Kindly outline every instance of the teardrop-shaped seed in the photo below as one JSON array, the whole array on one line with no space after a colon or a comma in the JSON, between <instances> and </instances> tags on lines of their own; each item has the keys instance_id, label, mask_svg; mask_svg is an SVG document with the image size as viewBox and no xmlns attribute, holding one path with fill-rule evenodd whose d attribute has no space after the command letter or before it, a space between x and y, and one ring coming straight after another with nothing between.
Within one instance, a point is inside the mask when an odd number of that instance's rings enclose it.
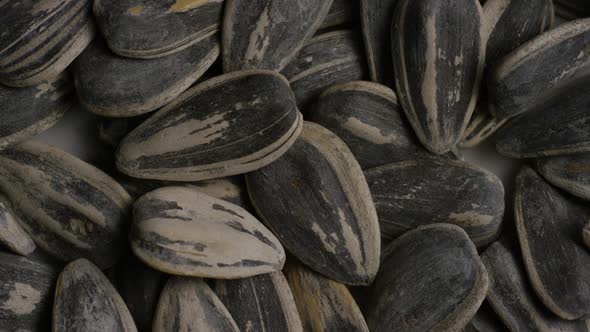
<instances>
[{"instance_id":1,"label":"teardrop-shaped seed","mask_svg":"<svg viewBox=\"0 0 590 332\"><path fill-rule=\"evenodd\" d=\"M464 148L471 148L479 145L496 133L509 119L500 120L492 116L487 109L487 104L481 101L477 106L472 118L471 119L468 126L465 131L464 135L459 147Z\"/></svg>"},{"instance_id":2,"label":"teardrop-shaped seed","mask_svg":"<svg viewBox=\"0 0 590 332\"><path fill-rule=\"evenodd\" d=\"M225 72L249 69L264 69L280 71L291 61L303 46L305 41L312 36L324 19L332 4L332 0L275 0L271 1L263 0L228 0L225 5L225 9L222 33L223 66Z\"/></svg>"},{"instance_id":3,"label":"teardrop-shaped seed","mask_svg":"<svg viewBox=\"0 0 590 332\"><path fill-rule=\"evenodd\" d=\"M204 281L196 278L176 277L172 277L167 283L160 297L153 327L153 332L188 331L229 332L234 331L239 332L240 330L234 321L227 309L216 295Z\"/></svg>"},{"instance_id":4,"label":"teardrop-shaped seed","mask_svg":"<svg viewBox=\"0 0 590 332\"><path fill-rule=\"evenodd\" d=\"M343 141L328 130L314 123L306 122L300 137L282 158L259 170L245 175L251 201L262 220L276 234L288 251L311 268L335 280L352 285L366 285L371 283L378 269L379 263L380 242L379 227L374 205L365 179L360 167Z\"/></svg>"},{"instance_id":5,"label":"teardrop-shaped seed","mask_svg":"<svg viewBox=\"0 0 590 332\"><path fill-rule=\"evenodd\" d=\"M74 63L74 72L77 94L82 105L88 110L98 115L114 117L131 117L153 111L173 100L200 78L203 73L214 63L220 53L218 35L213 35L182 51L169 56L150 60L144 60L125 58L112 54L102 40L95 41L88 47Z\"/></svg>"},{"instance_id":6,"label":"teardrop-shaped seed","mask_svg":"<svg viewBox=\"0 0 590 332\"><path fill-rule=\"evenodd\" d=\"M394 92L390 89L382 85L370 82L360 81L355 81L332 86L321 94L310 115L310 120L319 124L330 130L342 139L350 149L362 168L365 169L383 165L398 161L413 159L428 152L419 143L405 118Z\"/></svg>"},{"instance_id":7,"label":"teardrop-shaped seed","mask_svg":"<svg viewBox=\"0 0 590 332\"><path fill-rule=\"evenodd\" d=\"M548 93L546 98L533 109L519 117L512 120L498 132L496 145L499 153L512 158L528 158L563 155L577 153L590 152L590 109L590 75L586 75Z\"/></svg>"},{"instance_id":8,"label":"teardrop-shaped seed","mask_svg":"<svg viewBox=\"0 0 590 332\"><path fill-rule=\"evenodd\" d=\"M233 280L216 280L215 291L230 313L241 331L270 331L303 332L302 325L292 292L284 276L280 271L248 278Z\"/></svg>"},{"instance_id":9,"label":"teardrop-shaped seed","mask_svg":"<svg viewBox=\"0 0 590 332\"><path fill-rule=\"evenodd\" d=\"M197 181L239 174L249 172L264 166L279 158L295 141L301 130L303 119L297 109L293 95L285 78L279 74L268 71L244 71L223 75L206 81L187 91L170 104L159 111L134 130L121 142L117 155L117 166L122 172L134 177L164 180L187 181Z\"/></svg>"},{"instance_id":10,"label":"teardrop-shaped seed","mask_svg":"<svg viewBox=\"0 0 590 332\"><path fill-rule=\"evenodd\" d=\"M390 41L391 43L391 24L396 6L401 1L397 0L361 0L361 13L364 42L371 79L373 81L392 87L394 86L394 75L393 62Z\"/></svg>"},{"instance_id":11,"label":"teardrop-shaped seed","mask_svg":"<svg viewBox=\"0 0 590 332\"><path fill-rule=\"evenodd\" d=\"M18 87L38 85L59 75L84 49L94 37L95 29L91 19L91 0L76 1L72 0L40 0L36 1L22 0L0 2L0 68L0 82L6 85Z\"/></svg>"},{"instance_id":12,"label":"teardrop-shaped seed","mask_svg":"<svg viewBox=\"0 0 590 332\"><path fill-rule=\"evenodd\" d=\"M519 47L502 60L491 73L488 86L490 112L496 117L501 119L515 116L525 112L532 112L531 108L540 101L540 98L546 94L548 90L566 82L581 70L590 68L590 53L586 48L590 41L590 18L566 23L540 35Z\"/></svg>"},{"instance_id":13,"label":"teardrop-shaped seed","mask_svg":"<svg viewBox=\"0 0 590 332\"><path fill-rule=\"evenodd\" d=\"M364 79L368 76L366 66L361 36L352 30L338 30L318 35L308 40L299 53L281 73L288 78L297 101L299 108L305 112L324 89L335 84Z\"/></svg>"},{"instance_id":14,"label":"teardrop-shaped seed","mask_svg":"<svg viewBox=\"0 0 590 332\"><path fill-rule=\"evenodd\" d=\"M71 106L71 102L68 98L72 88L68 78L64 75L62 75L36 86L25 88L13 88L5 87L0 85L0 104L2 105L0 109L0 150L25 140L40 133L53 126L65 113Z\"/></svg>"},{"instance_id":15,"label":"teardrop-shaped seed","mask_svg":"<svg viewBox=\"0 0 590 332\"><path fill-rule=\"evenodd\" d=\"M550 312L539 302L529 284L521 259L499 241L489 247L481 257L489 276L490 282L487 298L491 305L511 331L517 332L522 331L590 331L586 321L569 321L561 319Z\"/></svg>"},{"instance_id":16,"label":"teardrop-shaped seed","mask_svg":"<svg viewBox=\"0 0 590 332\"><path fill-rule=\"evenodd\" d=\"M372 287L373 295L365 312L369 328L373 331L457 331L468 323L475 314L485 297L488 287L488 276L475 247L463 230L457 226L445 224L435 224L426 226L407 232L389 245L382 259L382 266Z\"/></svg>"},{"instance_id":17,"label":"teardrop-shaped seed","mask_svg":"<svg viewBox=\"0 0 590 332\"><path fill-rule=\"evenodd\" d=\"M524 167L516 178L515 209L517 232L527 273L534 290L546 307L562 318L571 320L590 316L590 253L583 245L580 231L590 217L590 208L575 201L573 197L566 197L544 181L535 171L528 167ZM566 275L568 282L563 282Z\"/></svg>"},{"instance_id":18,"label":"teardrop-shaped seed","mask_svg":"<svg viewBox=\"0 0 590 332\"><path fill-rule=\"evenodd\" d=\"M306 268L302 265L294 261L290 261L285 268L285 275L292 291L303 326L304 331L317 332L338 332L342 331L359 332L369 332L364 318L357 304L352 296L346 286L337 282L324 277Z\"/></svg>"},{"instance_id":19,"label":"teardrop-shaped seed","mask_svg":"<svg viewBox=\"0 0 590 332\"><path fill-rule=\"evenodd\" d=\"M553 8L551 0L488 0L483 6L483 10L486 33L489 37L487 42L486 59L487 66L492 66L497 62L524 43L528 41L544 31L549 25ZM550 11L550 15L546 14Z\"/></svg>"},{"instance_id":20,"label":"teardrop-shaped seed","mask_svg":"<svg viewBox=\"0 0 590 332\"><path fill-rule=\"evenodd\" d=\"M504 332L509 331L499 318L486 299L482 304L475 315L462 331L465 332Z\"/></svg>"},{"instance_id":21,"label":"teardrop-shaped seed","mask_svg":"<svg viewBox=\"0 0 590 332\"><path fill-rule=\"evenodd\" d=\"M121 297L101 270L90 262L84 259L79 259L66 266L60 275L57 283L53 311L53 322L52 331L77 331L98 332L102 331L117 332L136 332L137 330L129 311Z\"/></svg>"},{"instance_id":22,"label":"teardrop-shaped seed","mask_svg":"<svg viewBox=\"0 0 590 332\"><path fill-rule=\"evenodd\" d=\"M22 221L21 225L38 246L59 260L68 261L83 257L91 260L104 269L111 266L117 261L131 201L129 195L118 183L98 169L57 148L36 141L29 141L0 152L0 190L13 205L13 212Z\"/></svg>"},{"instance_id":23,"label":"teardrop-shaped seed","mask_svg":"<svg viewBox=\"0 0 590 332\"><path fill-rule=\"evenodd\" d=\"M333 0L332 5L328 13L322 23L319 29L324 29L333 27L341 25L354 23L358 20L357 16L359 11L358 4L356 0Z\"/></svg>"},{"instance_id":24,"label":"teardrop-shaped seed","mask_svg":"<svg viewBox=\"0 0 590 332\"><path fill-rule=\"evenodd\" d=\"M99 27L110 49L114 52L126 57L147 59L163 57L183 50L214 34L218 30L221 20L224 0L187 1L183 0L144 0L140 2L133 0L95 0L94 5L94 13Z\"/></svg>"},{"instance_id":25,"label":"teardrop-shaped seed","mask_svg":"<svg viewBox=\"0 0 590 332\"><path fill-rule=\"evenodd\" d=\"M437 158L424 158L396 163L364 171L377 209L382 235L384 239L394 239L409 230L425 224L442 223L454 224L463 228L477 246L482 247L493 241L499 235L504 211L504 189L501 181L493 173L466 162Z\"/></svg>"},{"instance_id":26,"label":"teardrop-shaped seed","mask_svg":"<svg viewBox=\"0 0 590 332\"><path fill-rule=\"evenodd\" d=\"M442 154L451 150L460 140L475 107L484 66L485 50L485 30L482 21L482 10L478 0L402 0L395 13L392 30L392 42L393 58L398 96L410 122L421 142L434 153Z\"/></svg>"},{"instance_id":27,"label":"teardrop-shaped seed","mask_svg":"<svg viewBox=\"0 0 590 332\"><path fill-rule=\"evenodd\" d=\"M133 251L140 259L153 268L170 274L227 279L242 278L280 270L284 264L285 254L280 242L254 217L242 208L233 204L207 195L190 188L178 187L166 187L151 192L141 197L134 205L134 221L130 236Z\"/></svg>"},{"instance_id":28,"label":"teardrop-shaped seed","mask_svg":"<svg viewBox=\"0 0 590 332\"><path fill-rule=\"evenodd\" d=\"M53 289L59 271L51 266L16 255L0 252L0 329L4 331L45 331L50 323L52 296Z\"/></svg>"},{"instance_id":29,"label":"teardrop-shaped seed","mask_svg":"<svg viewBox=\"0 0 590 332\"><path fill-rule=\"evenodd\" d=\"M33 252L36 248L36 247L33 241L18 223L22 223L14 214L12 211L12 205L5 197L0 194L0 244L12 251L13 252L25 256Z\"/></svg>"},{"instance_id":30,"label":"teardrop-shaped seed","mask_svg":"<svg viewBox=\"0 0 590 332\"><path fill-rule=\"evenodd\" d=\"M570 193L583 199L590 200L590 154L578 154L547 158L541 158L536 161L536 167L540 174L550 183Z\"/></svg>"}]
</instances>

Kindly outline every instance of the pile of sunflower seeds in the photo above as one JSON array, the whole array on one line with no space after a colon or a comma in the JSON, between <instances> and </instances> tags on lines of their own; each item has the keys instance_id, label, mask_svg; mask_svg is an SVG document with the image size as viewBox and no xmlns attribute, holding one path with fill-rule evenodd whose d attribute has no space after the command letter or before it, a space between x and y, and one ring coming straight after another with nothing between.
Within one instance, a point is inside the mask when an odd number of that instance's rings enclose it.
<instances>
[{"instance_id":1,"label":"pile of sunflower seeds","mask_svg":"<svg viewBox=\"0 0 590 332\"><path fill-rule=\"evenodd\" d=\"M0 0L0 244L0 331L278 331L590 331L590 113L590 1L581 0L384 0ZM94 134L102 143L100 160L82 160L34 137L57 123L70 108L73 113L92 112L98 120ZM493 139L500 154L523 162L509 191L495 174L462 160L461 149L475 146Z\"/></svg>"}]
</instances>

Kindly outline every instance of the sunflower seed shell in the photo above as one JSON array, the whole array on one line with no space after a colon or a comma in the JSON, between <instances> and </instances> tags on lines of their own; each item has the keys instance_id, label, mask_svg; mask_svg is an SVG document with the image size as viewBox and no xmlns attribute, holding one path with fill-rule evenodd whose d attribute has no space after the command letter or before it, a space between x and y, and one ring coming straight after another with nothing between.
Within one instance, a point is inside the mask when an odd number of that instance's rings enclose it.
<instances>
[{"instance_id":1,"label":"sunflower seed shell","mask_svg":"<svg viewBox=\"0 0 590 332\"><path fill-rule=\"evenodd\" d=\"M0 194L0 243L13 252L21 255L26 256L34 251L36 247L33 241L20 225L21 221L16 217L12 211L12 204L4 197Z\"/></svg>"}]
</instances>

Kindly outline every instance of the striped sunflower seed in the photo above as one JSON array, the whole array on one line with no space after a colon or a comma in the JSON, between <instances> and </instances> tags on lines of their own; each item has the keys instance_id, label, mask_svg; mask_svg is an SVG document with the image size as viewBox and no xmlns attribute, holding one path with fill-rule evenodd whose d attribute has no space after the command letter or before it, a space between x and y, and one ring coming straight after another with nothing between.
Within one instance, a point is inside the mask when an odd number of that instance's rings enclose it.
<instances>
[{"instance_id":1,"label":"striped sunflower seed","mask_svg":"<svg viewBox=\"0 0 590 332\"><path fill-rule=\"evenodd\" d=\"M132 0L95 0L94 5L94 13L98 26L110 49L121 56L146 59L158 58L179 52L216 33L220 24L223 8L223 0L146 0L139 2Z\"/></svg>"},{"instance_id":2,"label":"striped sunflower seed","mask_svg":"<svg viewBox=\"0 0 590 332\"><path fill-rule=\"evenodd\" d=\"M229 279L242 278L281 270L285 259L285 253L280 243L273 234L264 227L258 220L242 208L233 204L207 195L190 188L178 187L166 187L148 193L136 201L134 208L134 221L130 235L133 252L145 263L158 270L177 275Z\"/></svg>"},{"instance_id":3,"label":"striped sunflower seed","mask_svg":"<svg viewBox=\"0 0 590 332\"><path fill-rule=\"evenodd\" d=\"M160 297L153 327L153 332L189 331L229 332L232 331L239 332L240 330L226 308L217 296L204 281L196 278L178 277L172 277L167 283Z\"/></svg>"},{"instance_id":4,"label":"striped sunflower seed","mask_svg":"<svg viewBox=\"0 0 590 332\"><path fill-rule=\"evenodd\" d=\"M0 252L0 298L0 329L4 331L45 331L50 323L52 296L53 288L59 272L54 267L19 256Z\"/></svg>"},{"instance_id":5,"label":"striped sunflower seed","mask_svg":"<svg viewBox=\"0 0 590 332\"><path fill-rule=\"evenodd\" d=\"M538 171L547 181L571 194L579 197L583 199L590 200L590 154L577 154L548 158L541 158L536 161L536 167Z\"/></svg>"},{"instance_id":6,"label":"striped sunflower seed","mask_svg":"<svg viewBox=\"0 0 590 332\"><path fill-rule=\"evenodd\" d=\"M302 325L295 301L286 279L280 271L244 279L230 280L217 280L215 284L215 291L230 313L241 331L270 331L303 332Z\"/></svg>"},{"instance_id":7,"label":"striped sunflower seed","mask_svg":"<svg viewBox=\"0 0 590 332\"><path fill-rule=\"evenodd\" d=\"M519 47L503 59L490 74L488 88L490 107L490 113L500 119L509 118L525 112L531 112L531 109L547 91L568 81L581 70L590 68L590 51L588 47L590 43L590 18L567 23L540 35Z\"/></svg>"},{"instance_id":8,"label":"striped sunflower seed","mask_svg":"<svg viewBox=\"0 0 590 332\"><path fill-rule=\"evenodd\" d=\"M67 261L83 257L91 260L104 269L111 266L116 262L120 251L129 208L132 202L126 191L110 177L94 167L59 149L39 142L29 141L0 152L0 190L13 205L13 213L22 221L21 225L39 247L57 259Z\"/></svg>"},{"instance_id":9,"label":"striped sunflower seed","mask_svg":"<svg viewBox=\"0 0 590 332\"><path fill-rule=\"evenodd\" d=\"M376 83L361 81L354 81L333 86L323 92L319 97L310 115L310 120L323 126L339 136L348 146L363 169L380 166L394 162L411 159L429 153L422 146L416 138L405 118L395 94L391 89Z\"/></svg>"},{"instance_id":10,"label":"striped sunflower seed","mask_svg":"<svg viewBox=\"0 0 590 332\"><path fill-rule=\"evenodd\" d=\"M292 291L303 326L304 331L317 332L330 332L351 331L368 332L369 330L362 314L357 304L352 296L346 286L337 282L324 277L306 268L302 265L294 261L290 261L285 268L285 275Z\"/></svg>"},{"instance_id":11,"label":"striped sunflower seed","mask_svg":"<svg viewBox=\"0 0 590 332\"><path fill-rule=\"evenodd\" d=\"M581 244L580 232L590 217L590 209L586 206L575 201L570 197L566 197L544 181L535 171L528 167L524 167L516 178L515 210L517 233L527 273L532 286L537 295L549 310L564 319L573 320L590 316L590 281L588 269L590 265L590 254ZM563 281L567 274L567 282Z\"/></svg>"},{"instance_id":12,"label":"striped sunflower seed","mask_svg":"<svg viewBox=\"0 0 590 332\"><path fill-rule=\"evenodd\" d=\"M52 331L75 331L98 332L104 331L115 332L136 332L137 330L129 311L121 297L101 270L90 262L84 259L79 259L68 264L61 273L57 282L54 302Z\"/></svg>"},{"instance_id":13,"label":"striped sunflower seed","mask_svg":"<svg viewBox=\"0 0 590 332\"><path fill-rule=\"evenodd\" d=\"M584 320L570 321L561 319L545 309L538 301L535 294L530 288L526 274L521 259L502 243L496 242L485 251L481 257L489 276L490 281L487 299L503 321L508 326L509 330L514 332L525 331L589 331L589 324Z\"/></svg>"},{"instance_id":14,"label":"striped sunflower seed","mask_svg":"<svg viewBox=\"0 0 590 332\"><path fill-rule=\"evenodd\" d=\"M352 285L366 285L371 283L378 269L379 263L380 242L379 227L374 205L365 179L361 169L344 142L328 130L314 123L306 122L300 137L281 159L261 169L246 175L246 182L251 201L262 220L277 236L289 252L314 270L340 282Z\"/></svg>"},{"instance_id":15,"label":"striped sunflower seed","mask_svg":"<svg viewBox=\"0 0 590 332\"><path fill-rule=\"evenodd\" d=\"M263 69L280 71L291 61L303 46L305 41L313 35L326 16L332 4L332 0L226 0L222 34L223 66L225 73L229 72L248 69Z\"/></svg>"},{"instance_id":16,"label":"striped sunflower seed","mask_svg":"<svg viewBox=\"0 0 590 332\"><path fill-rule=\"evenodd\" d=\"M91 0L78 1L70 0L57 1L53 0L42 0L36 1L22 0L0 1L0 68L0 82L9 86L20 87L37 85L58 75L79 55L90 42L94 36L95 30L91 17Z\"/></svg>"},{"instance_id":17,"label":"striped sunflower seed","mask_svg":"<svg viewBox=\"0 0 590 332\"><path fill-rule=\"evenodd\" d=\"M211 79L188 90L174 101L162 109L133 131L121 142L117 155L117 166L122 172L134 177L164 180L189 181L203 180L239 174L255 170L268 164L280 157L293 143L299 134L303 123L302 116L298 111L288 83L281 75L268 71L243 71L224 75Z\"/></svg>"},{"instance_id":18,"label":"striped sunflower seed","mask_svg":"<svg viewBox=\"0 0 590 332\"><path fill-rule=\"evenodd\" d=\"M491 172L465 162L438 158L424 158L396 163L364 171L377 211L381 228L381 234L384 239L394 239L409 230L425 224L446 223L454 224L463 228L478 247L482 247L493 241L500 232L504 211L504 190L502 182Z\"/></svg>"},{"instance_id":19,"label":"striped sunflower seed","mask_svg":"<svg viewBox=\"0 0 590 332\"><path fill-rule=\"evenodd\" d=\"M373 293L367 309L367 324L372 331L457 331L468 323L475 314L485 297L488 287L488 276L475 247L463 230L457 226L445 224L435 224L421 227L404 234L388 246L382 260L382 266L372 287Z\"/></svg>"},{"instance_id":20,"label":"striped sunflower seed","mask_svg":"<svg viewBox=\"0 0 590 332\"><path fill-rule=\"evenodd\" d=\"M434 153L441 154L448 152L459 143L474 109L478 98L480 81L483 74L486 38L480 3L476 0L402 0L396 10L392 28L392 50L398 96L409 120L421 142Z\"/></svg>"},{"instance_id":21,"label":"striped sunflower seed","mask_svg":"<svg viewBox=\"0 0 590 332\"><path fill-rule=\"evenodd\" d=\"M324 20L319 29L325 29L347 24L354 24L358 20L357 16L358 10L358 5L357 1L353 0L333 0L332 5L327 15Z\"/></svg>"},{"instance_id":22,"label":"striped sunflower seed","mask_svg":"<svg viewBox=\"0 0 590 332\"><path fill-rule=\"evenodd\" d=\"M504 332L508 331L498 316L486 300L482 304L475 315L462 331L465 332Z\"/></svg>"},{"instance_id":23,"label":"striped sunflower seed","mask_svg":"<svg viewBox=\"0 0 590 332\"><path fill-rule=\"evenodd\" d=\"M0 102L2 105L2 110L0 110L0 150L30 138L40 133L53 126L70 108L72 103L68 98L72 88L67 75L61 75L37 86L19 89L6 87L0 85Z\"/></svg>"},{"instance_id":24,"label":"striped sunflower seed","mask_svg":"<svg viewBox=\"0 0 590 332\"><path fill-rule=\"evenodd\" d=\"M325 89L335 84L368 78L361 36L352 30L337 30L318 35L308 40L298 54L281 73L289 80L299 108L305 112L313 103L318 95Z\"/></svg>"},{"instance_id":25,"label":"striped sunflower seed","mask_svg":"<svg viewBox=\"0 0 590 332\"><path fill-rule=\"evenodd\" d=\"M0 243L11 251L21 255L26 256L33 252L36 248L36 246L33 241L20 225L21 221L16 217L12 211L12 205L4 196L0 195Z\"/></svg>"}]
</instances>

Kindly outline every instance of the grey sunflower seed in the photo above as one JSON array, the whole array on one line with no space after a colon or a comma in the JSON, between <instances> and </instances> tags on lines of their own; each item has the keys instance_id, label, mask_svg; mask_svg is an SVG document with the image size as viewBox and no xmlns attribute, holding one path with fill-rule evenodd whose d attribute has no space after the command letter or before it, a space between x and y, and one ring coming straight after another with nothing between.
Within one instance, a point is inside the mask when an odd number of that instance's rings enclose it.
<instances>
[{"instance_id":1,"label":"grey sunflower seed","mask_svg":"<svg viewBox=\"0 0 590 332\"><path fill-rule=\"evenodd\" d=\"M7 85L17 87L38 85L60 74L83 50L93 38L95 29L91 19L91 1L87 0L80 1L66 0L62 1L44 0L36 1L17 0L0 2L0 33L0 82Z\"/></svg>"},{"instance_id":2,"label":"grey sunflower seed","mask_svg":"<svg viewBox=\"0 0 590 332\"><path fill-rule=\"evenodd\" d=\"M0 190L13 205L13 212L22 221L21 225L38 246L59 260L68 261L83 257L90 259L103 268L112 266L116 261L119 253L131 199L125 190L111 178L96 168L59 149L37 142L29 141L0 152Z\"/></svg>"},{"instance_id":3,"label":"grey sunflower seed","mask_svg":"<svg viewBox=\"0 0 590 332\"><path fill-rule=\"evenodd\" d=\"M134 220L130 237L133 251L143 262L160 271L178 275L231 279L247 277L280 270L284 264L285 254L281 245L274 235L263 226L256 218L240 207L189 188L179 187L166 187L151 192L141 197L134 205Z\"/></svg>"},{"instance_id":4,"label":"grey sunflower seed","mask_svg":"<svg viewBox=\"0 0 590 332\"><path fill-rule=\"evenodd\" d=\"M539 172L548 182L574 195L590 201L590 154L578 154L548 158L542 158L537 160L536 167Z\"/></svg>"},{"instance_id":5,"label":"grey sunflower seed","mask_svg":"<svg viewBox=\"0 0 590 332\"><path fill-rule=\"evenodd\" d=\"M102 331L123 332L137 332L136 327L125 303L107 278L100 269L85 259L79 259L66 266L60 275L57 283L54 302L52 331L77 331L98 332Z\"/></svg>"},{"instance_id":6,"label":"grey sunflower seed","mask_svg":"<svg viewBox=\"0 0 590 332\"><path fill-rule=\"evenodd\" d=\"M490 98L490 113L500 119L509 118L525 112L531 112L531 109L548 90L568 81L579 71L590 66L590 52L586 49L590 41L590 18L567 23L540 35L519 47L503 59L495 68L490 75L488 90Z\"/></svg>"},{"instance_id":7,"label":"grey sunflower seed","mask_svg":"<svg viewBox=\"0 0 590 332\"><path fill-rule=\"evenodd\" d=\"M492 309L487 300L482 303L482 304L475 315L462 331L465 332L504 332L508 331L493 309Z\"/></svg>"},{"instance_id":8,"label":"grey sunflower seed","mask_svg":"<svg viewBox=\"0 0 590 332\"><path fill-rule=\"evenodd\" d=\"M333 86L322 93L310 114L310 119L330 130L341 138L351 150L360 165L364 169L383 165L402 160L413 159L420 155L428 153L417 140L405 118L395 94L391 89L376 83L360 81L354 81Z\"/></svg>"},{"instance_id":9,"label":"grey sunflower seed","mask_svg":"<svg viewBox=\"0 0 590 332\"><path fill-rule=\"evenodd\" d=\"M488 112L487 105L480 101L466 129L462 140L458 146L462 148L469 148L477 146L482 143L496 133L509 119L500 120L494 117Z\"/></svg>"},{"instance_id":10,"label":"grey sunflower seed","mask_svg":"<svg viewBox=\"0 0 590 332\"><path fill-rule=\"evenodd\" d=\"M529 158L569 154L586 152L590 152L590 114L587 110L590 106L590 75L586 75L552 91L535 108L510 122L498 132L496 145L499 153L514 158Z\"/></svg>"},{"instance_id":11,"label":"grey sunflower seed","mask_svg":"<svg viewBox=\"0 0 590 332\"><path fill-rule=\"evenodd\" d=\"M221 332L240 331L229 312L220 300L204 281L196 278L176 277L172 277L167 283L160 297L153 327L153 332L186 331L200 331Z\"/></svg>"},{"instance_id":12,"label":"grey sunflower seed","mask_svg":"<svg viewBox=\"0 0 590 332\"><path fill-rule=\"evenodd\" d=\"M282 272L275 272L244 279L232 280L216 280L215 291L230 313L241 331L270 331L303 332L302 325L292 292Z\"/></svg>"},{"instance_id":13,"label":"grey sunflower seed","mask_svg":"<svg viewBox=\"0 0 590 332\"><path fill-rule=\"evenodd\" d=\"M410 331L456 331L466 325L475 314L485 297L488 287L488 276L475 247L463 230L457 226L445 224L436 224L421 227L406 233L389 245L382 260L382 266L372 287L373 293L367 311L367 322L371 331L388 331L393 330Z\"/></svg>"},{"instance_id":14,"label":"grey sunflower seed","mask_svg":"<svg viewBox=\"0 0 590 332\"><path fill-rule=\"evenodd\" d=\"M36 248L36 247L33 241L29 236L22 228L19 224L22 223L14 214L12 211L12 205L4 196L0 195L0 243L13 252L25 256L33 252Z\"/></svg>"},{"instance_id":15,"label":"grey sunflower seed","mask_svg":"<svg viewBox=\"0 0 590 332\"><path fill-rule=\"evenodd\" d=\"M199 79L204 72L214 63L220 53L218 35L213 35L173 55L151 60L144 60L125 58L115 55L110 51L102 40L95 41L86 49L74 63L74 73L78 98L81 104L88 110L101 116L120 117L131 117L150 112L172 101Z\"/></svg>"},{"instance_id":16,"label":"grey sunflower seed","mask_svg":"<svg viewBox=\"0 0 590 332\"><path fill-rule=\"evenodd\" d=\"M392 42L393 58L398 96L409 120L421 142L431 151L438 154L446 153L459 143L476 104L484 66L485 50L485 34L481 6L477 0L402 0L395 13L392 30Z\"/></svg>"},{"instance_id":17,"label":"grey sunflower seed","mask_svg":"<svg viewBox=\"0 0 590 332\"><path fill-rule=\"evenodd\" d=\"M319 29L324 29L333 27L345 24L353 23L359 19L357 18L358 12L358 4L356 0L333 0L332 5L329 11Z\"/></svg>"},{"instance_id":18,"label":"grey sunflower seed","mask_svg":"<svg viewBox=\"0 0 590 332\"><path fill-rule=\"evenodd\" d=\"M304 331L317 332L323 331L328 332L350 331L369 332L364 318L356 302L345 285L339 283L324 277L306 268L302 265L294 261L290 261L285 268L285 275L292 291L303 326Z\"/></svg>"},{"instance_id":19,"label":"grey sunflower seed","mask_svg":"<svg viewBox=\"0 0 590 332\"><path fill-rule=\"evenodd\" d=\"M71 102L68 98L72 87L67 76L61 75L57 77L39 85L32 87L18 89L0 86L0 103L2 103L2 109L0 112L0 150L17 143L25 140L42 132L51 127L60 119L71 106Z\"/></svg>"},{"instance_id":20,"label":"grey sunflower seed","mask_svg":"<svg viewBox=\"0 0 590 332\"><path fill-rule=\"evenodd\" d=\"M562 318L571 320L588 317L590 313L590 281L588 268L590 264L590 256L586 248L582 246L580 232L587 220L590 220L590 209L582 204L575 202L571 197L567 198L543 180L535 171L528 167L524 167L516 178L515 211L517 231L521 249L529 279L536 293L546 307ZM564 282L564 275L567 275L567 282Z\"/></svg>"},{"instance_id":21,"label":"grey sunflower seed","mask_svg":"<svg viewBox=\"0 0 590 332\"><path fill-rule=\"evenodd\" d=\"M189 1L183 0L148 0L139 2L131 0L96 0L94 4L94 13L99 27L109 47L113 52L127 57L148 59L166 56L183 50L217 32L221 19L224 0Z\"/></svg>"},{"instance_id":22,"label":"grey sunflower seed","mask_svg":"<svg viewBox=\"0 0 590 332\"><path fill-rule=\"evenodd\" d=\"M283 157L271 164L246 176L247 186L251 201L259 215L265 223L278 237L290 253L315 270L335 280L352 285L366 285L372 281L379 265L380 240L377 216L366 181L360 167L347 147L338 137L326 129L314 123L306 122L300 137L293 146Z\"/></svg>"},{"instance_id":23,"label":"grey sunflower seed","mask_svg":"<svg viewBox=\"0 0 590 332\"><path fill-rule=\"evenodd\" d=\"M252 171L268 164L280 157L293 143L299 134L302 126L302 116L298 111L288 83L281 75L268 71L242 71L216 77L198 85L187 91L170 104L159 111L134 130L121 142L117 155L117 166L122 172L134 177L164 180L195 181L234 175Z\"/></svg>"},{"instance_id":24,"label":"grey sunflower seed","mask_svg":"<svg viewBox=\"0 0 590 332\"><path fill-rule=\"evenodd\" d=\"M396 238L408 230L427 224L438 223L450 223L460 226L466 231L477 246L485 246L494 240L499 234L504 212L504 189L501 181L491 172L465 162L438 158L424 158L396 163L364 171L377 209L382 235L386 240Z\"/></svg>"},{"instance_id":25,"label":"grey sunflower seed","mask_svg":"<svg viewBox=\"0 0 590 332\"><path fill-rule=\"evenodd\" d=\"M20 256L0 252L0 298L0 329L7 331L45 331L50 322L52 295L53 289L59 271L49 265L43 264Z\"/></svg>"},{"instance_id":26,"label":"grey sunflower seed","mask_svg":"<svg viewBox=\"0 0 590 332\"><path fill-rule=\"evenodd\" d=\"M590 331L586 321L569 321L561 319L545 309L538 301L535 294L530 288L522 262L513 252L500 242L496 242L489 247L481 257L489 276L490 282L487 298L491 305L511 331Z\"/></svg>"},{"instance_id":27,"label":"grey sunflower seed","mask_svg":"<svg viewBox=\"0 0 590 332\"><path fill-rule=\"evenodd\" d=\"M318 35L308 40L299 53L282 72L288 79L295 95L299 108L306 111L324 89L335 84L356 80L362 80L368 76L365 61L361 36L351 30L338 30Z\"/></svg>"},{"instance_id":28,"label":"grey sunflower seed","mask_svg":"<svg viewBox=\"0 0 590 332\"><path fill-rule=\"evenodd\" d=\"M332 0L276 0L272 1L262 0L227 0L225 7L222 35L223 62L224 72L228 72L247 69L264 69L280 71L288 64L303 46L305 41L312 36L324 19L332 5Z\"/></svg>"}]
</instances>

